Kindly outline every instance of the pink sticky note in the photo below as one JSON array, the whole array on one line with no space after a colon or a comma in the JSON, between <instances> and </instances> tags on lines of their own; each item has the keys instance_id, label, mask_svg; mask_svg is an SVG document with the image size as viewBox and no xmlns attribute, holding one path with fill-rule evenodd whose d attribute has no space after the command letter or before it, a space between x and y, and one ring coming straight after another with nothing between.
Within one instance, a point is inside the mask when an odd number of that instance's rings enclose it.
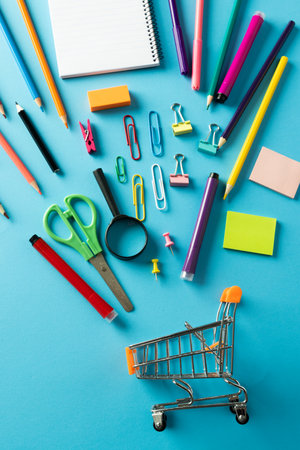
<instances>
[{"instance_id":1,"label":"pink sticky note","mask_svg":"<svg viewBox=\"0 0 300 450\"><path fill-rule=\"evenodd\" d=\"M269 149L263 146L258 157L249 179L259 184L291 198L295 197L300 181L300 163L294 160Z\"/></svg>"}]
</instances>

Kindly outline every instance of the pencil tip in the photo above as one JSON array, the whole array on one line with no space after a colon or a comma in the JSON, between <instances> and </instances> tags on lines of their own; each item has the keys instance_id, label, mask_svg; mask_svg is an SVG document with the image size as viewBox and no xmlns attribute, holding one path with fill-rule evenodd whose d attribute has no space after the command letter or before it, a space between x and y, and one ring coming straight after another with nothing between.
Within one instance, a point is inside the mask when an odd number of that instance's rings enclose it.
<instances>
[{"instance_id":1,"label":"pencil tip","mask_svg":"<svg viewBox=\"0 0 300 450\"><path fill-rule=\"evenodd\" d=\"M226 139L222 138L224 137L222 135L219 140L218 147L219 148L220 148L226 143Z\"/></svg>"},{"instance_id":2,"label":"pencil tip","mask_svg":"<svg viewBox=\"0 0 300 450\"><path fill-rule=\"evenodd\" d=\"M43 113L45 111L42 105L41 104L40 109Z\"/></svg>"},{"instance_id":3,"label":"pencil tip","mask_svg":"<svg viewBox=\"0 0 300 450\"><path fill-rule=\"evenodd\" d=\"M34 100L37 105L42 111L43 113L44 111L42 104L42 101L40 97L39 97Z\"/></svg>"},{"instance_id":4,"label":"pencil tip","mask_svg":"<svg viewBox=\"0 0 300 450\"><path fill-rule=\"evenodd\" d=\"M9 218L9 217L7 213L5 212L4 211L4 215L8 220Z\"/></svg>"},{"instance_id":5,"label":"pencil tip","mask_svg":"<svg viewBox=\"0 0 300 450\"><path fill-rule=\"evenodd\" d=\"M60 117L64 124L67 129L68 129L68 125L67 116L68 115L64 114L61 116Z\"/></svg>"},{"instance_id":6,"label":"pencil tip","mask_svg":"<svg viewBox=\"0 0 300 450\"><path fill-rule=\"evenodd\" d=\"M207 110L208 110L210 105L212 102L214 97L211 95L210 94L207 98Z\"/></svg>"},{"instance_id":7,"label":"pencil tip","mask_svg":"<svg viewBox=\"0 0 300 450\"><path fill-rule=\"evenodd\" d=\"M226 186L225 192L223 198L224 201L226 199L228 195L231 191L233 187L232 185L228 184Z\"/></svg>"},{"instance_id":8,"label":"pencil tip","mask_svg":"<svg viewBox=\"0 0 300 450\"><path fill-rule=\"evenodd\" d=\"M4 113L3 116L6 120L7 118L7 117Z\"/></svg>"},{"instance_id":9,"label":"pencil tip","mask_svg":"<svg viewBox=\"0 0 300 450\"><path fill-rule=\"evenodd\" d=\"M30 183L33 188L41 195L42 195L42 194L38 185L37 186L37 182L34 180Z\"/></svg>"}]
</instances>

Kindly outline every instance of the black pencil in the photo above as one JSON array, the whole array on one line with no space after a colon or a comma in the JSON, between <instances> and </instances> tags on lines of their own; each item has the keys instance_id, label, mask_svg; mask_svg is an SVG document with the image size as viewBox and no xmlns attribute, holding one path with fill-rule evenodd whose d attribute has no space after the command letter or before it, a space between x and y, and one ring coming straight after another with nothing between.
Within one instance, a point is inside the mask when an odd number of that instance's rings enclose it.
<instances>
[{"instance_id":1,"label":"black pencil","mask_svg":"<svg viewBox=\"0 0 300 450\"><path fill-rule=\"evenodd\" d=\"M60 170L49 151L37 131L35 127L31 121L25 110L16 102L16 106L18 114L32 137L43 156L51 169L54 173L58 172Z\"/></svg>"}]
</instances>

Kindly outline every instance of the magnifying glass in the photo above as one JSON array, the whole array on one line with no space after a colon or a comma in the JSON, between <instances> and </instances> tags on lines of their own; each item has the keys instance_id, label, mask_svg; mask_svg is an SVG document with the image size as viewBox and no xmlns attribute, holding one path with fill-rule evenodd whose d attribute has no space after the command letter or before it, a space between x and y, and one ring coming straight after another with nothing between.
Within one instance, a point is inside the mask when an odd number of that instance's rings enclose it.
<instances>
[{"instance_id":1,"label":"magnifying glass","mask_svg":"<svg viewBox=\"0 0 300 450\"><path fill-rule=\"evenodd\" d=\"M148 233L143 223L134 217L121 214L120 213L105 176L101 168L99 168L93 172L97 182L110 209L112 213L113 218L106 231L105 236L105 242L108 249L114 256L122 260L130 260L135 258L141 254L146 248L148 241Z\"/></svg>"}]
</instances>

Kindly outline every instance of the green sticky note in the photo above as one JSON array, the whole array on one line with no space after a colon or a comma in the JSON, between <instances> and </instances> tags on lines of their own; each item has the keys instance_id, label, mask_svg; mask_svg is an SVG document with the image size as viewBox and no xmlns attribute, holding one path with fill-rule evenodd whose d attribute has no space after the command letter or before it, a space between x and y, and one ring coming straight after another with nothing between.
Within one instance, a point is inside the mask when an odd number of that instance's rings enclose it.
<instances>
[{"instance_id":1,"label":"green sticky note","mask_svg":"<svg viewBox=\"0 0 300 450\"><path fill-rule=\"evenodd\" d=\"M228 211L227 215L224 240L223 246L224 248L262 254L269 255L273 255L276 225L276 219L265 217Z\"/></svg>"}]
</instances>

